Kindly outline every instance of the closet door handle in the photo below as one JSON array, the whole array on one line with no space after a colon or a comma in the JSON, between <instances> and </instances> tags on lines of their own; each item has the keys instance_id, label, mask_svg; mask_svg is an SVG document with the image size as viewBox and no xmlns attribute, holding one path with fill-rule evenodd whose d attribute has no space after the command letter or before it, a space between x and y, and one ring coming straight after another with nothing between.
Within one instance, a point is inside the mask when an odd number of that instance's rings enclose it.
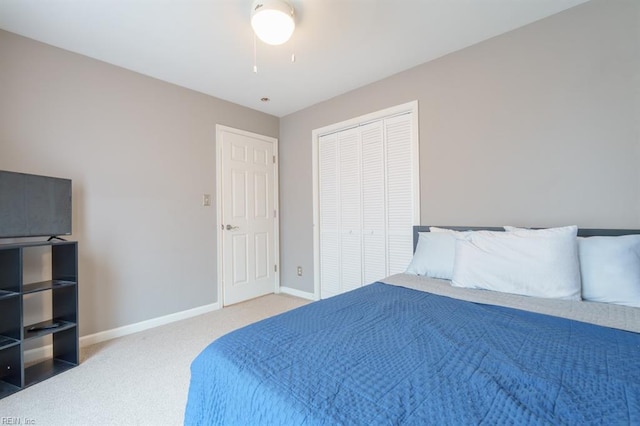
<instances>
[{"instance_id":1,"label":"closet door handle","mask_svg":"<svg viewBox=\"0 0 640 426\"><path fill-rule=\"evenodd\" d=\"M233 226L229 224L226 225L226 230L234 230L239 229L239 226Z\"/></svg>"}]
</instances>

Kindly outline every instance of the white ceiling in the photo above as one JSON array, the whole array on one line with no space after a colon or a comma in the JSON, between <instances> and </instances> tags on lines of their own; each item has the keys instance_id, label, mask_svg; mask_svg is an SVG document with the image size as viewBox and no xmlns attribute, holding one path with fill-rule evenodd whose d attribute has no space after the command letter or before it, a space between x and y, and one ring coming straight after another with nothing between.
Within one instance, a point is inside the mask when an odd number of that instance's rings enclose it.
<instances>
[{"instance_id":1,"label":"white ceiling","mask_svg":"<svg viewBox=\"0 0 640 426\"><path fill-rule=\"evenodd\" d=\"M252 0L0 0L0 28L150 76L280 117L433 59L527 24L581 3L587 0L289 0L296 12L297 27L291 40L280 46L269 46L257 41L257 74L253 73L253 34L249 23ZM261 97L269 97L271 102L260 102ZM292 52L297 62L291 63Z\"/></svg>"}]
</instances>

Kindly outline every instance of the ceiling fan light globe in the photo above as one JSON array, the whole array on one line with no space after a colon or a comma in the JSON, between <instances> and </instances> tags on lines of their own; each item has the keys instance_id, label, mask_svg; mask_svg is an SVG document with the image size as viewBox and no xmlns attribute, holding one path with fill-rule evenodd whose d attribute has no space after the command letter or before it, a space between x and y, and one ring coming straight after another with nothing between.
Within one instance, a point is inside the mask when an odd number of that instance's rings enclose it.
<instances>
[{"instance_id":1,"label":"ceiling fan light globe","mask_svg":"<svg viewBox=\"0 0 640 426\"><path fill-rule=\"evenodd\" d=\"M285 43L291 36L295 28L294 14L293 10L285 1L278 0L255 1L252 14L251 21L252 28L259 39L268 44L273 45L277 45Z\"/></svg>"}]
</instances>

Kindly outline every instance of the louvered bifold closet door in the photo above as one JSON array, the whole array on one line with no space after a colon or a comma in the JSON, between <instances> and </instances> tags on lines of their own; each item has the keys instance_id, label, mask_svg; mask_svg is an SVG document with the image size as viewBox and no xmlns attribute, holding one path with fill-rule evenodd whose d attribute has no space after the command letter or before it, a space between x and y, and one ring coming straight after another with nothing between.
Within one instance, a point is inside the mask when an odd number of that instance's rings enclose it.
<instances>
[{"instance_id":1,"label":"louvered bifold closet door","mask_svg":"<svg viewBox=\"0 0 640 426\"><path fill-rule=\"evenodd\" d=\"M337 133L320 137L318 149L319 155L319 175L319 211L320 233L320 279L321 297L326 298L341 293L340 268L339 249L340 245L339 196L339 184L338 177L339 163L337 139Z\"/></svg>"},{"instance_id":2,"label":"louvered bifold closet door","mask_svg":"<svg viewBox=\"0 0 640 426\"><path fill-rule=\"evenodd\" d=\"M372 283L387 276L387 257L385 224L386 220L385 181L385 167L383 123L382 120L366 124L360 127L362 148L362 215L363 227L362 231L363 259L362 265L363 269L363 284Z\"/></svg>"},{"instance_id":3,"label":"louvered bifold closet door","mask_svg":"<svg viewBox=\"0 0 640 426\"><path fill-rule=\"evenodd\" d=\"M341 278L342 291L348 291L360 287L362 283L362 229L361 160L360 130L356 127L337 133L337 139L339 160L340 224L341 230L340 237L340 248Z\"/></svg>"},{"instance_id":4,"label":"louvered bifold closet door","mask_svg":"<svg viewBox=\"0 0 640 426\"><path fill-rule=\"evenodd\" d=\"M387 237L388 274L394 274L404 272L411 260L412 254L412 233L414 204L419 201L414 199L414 192L412 171L413 167L412 142L412 119L410 114L404 114L384 120L384 136L386 144L386 173Z\"/></svg>"},{"instance_id":5,"label":"louvered bifold closet door","mask_svg":"<svg viewBox=\"0 0 640 426\"><path fill-rule=\"evenodd\" d=\"M319 254L320 296L324 298L339 294L379 280L389 275L405 271L412 257L412 227L414 223L416 184L415 156L411 114L404 114L361 124L357 126L319 137L318 141L319 217Z\"/></svg>"}]
</instances>

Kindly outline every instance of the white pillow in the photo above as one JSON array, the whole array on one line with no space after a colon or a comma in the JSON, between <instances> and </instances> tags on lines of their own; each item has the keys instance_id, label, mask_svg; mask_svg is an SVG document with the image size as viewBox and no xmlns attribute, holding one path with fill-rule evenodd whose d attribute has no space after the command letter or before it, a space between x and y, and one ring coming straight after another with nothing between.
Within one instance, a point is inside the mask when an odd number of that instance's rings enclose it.
<instances>
[{"instance_id":1,"label":"white pillow","mask_svg":"<svg viewBox=\"0 0 640 426\"><path fill-rule=\"evenodd\" d=\"M411 262L406 271L407 274L419 275L450 280L452 276L455 250L455 237L451 234L445 233L419 232L417 247Z\"/></svg>"},{"instance_id":2,"label":"white pillow","mask_svg":"<svg viewBox=\"0 0 640 426\"><path fill-rule=\"evenodd\" d=\"M582 278L582 291L583 299L593 301L640 307L640 235L626 235L615 237L598 236L585 238L578 238L579 253Z\"/></svg>"},{"instance_id":3,"label":"white pillow","mask_svg":"<svg viewBox=\"0 0 640 426\"><path fill-rule=\"evenodd\" d=\"M452 280L455 254L456 235L465 235L473 231L456 231L448 229L435 227L429 227L431 232L419 232L417 247L411 262L405 273L449 280Z\"/></svg>"},{"instance_id":4,"label":"white pillow","mask_svg":"<svg viewBox=\"0 0 640 426\"><path fill-rule=\"evenodd\" d=\"M540 230L519 230L508 232L479 231L458 238L456 243L455 258L452 284L459 287L476 288L546 298L580 300L581 285L577 241L577 226L560 227Z\"/></svg>"},{"instance_id":5,"label":"white pillow","mask_svg":"<svg viewBox=\"0 0 640 426\"><path fill-rule=\"evenodd\" d=\"M458 231L450 229L431 226L430 228L429 226L430 232L437 233L447 233L455 237L457 235L466 235L475 231Z\"/></svg>"}]
</instances>

